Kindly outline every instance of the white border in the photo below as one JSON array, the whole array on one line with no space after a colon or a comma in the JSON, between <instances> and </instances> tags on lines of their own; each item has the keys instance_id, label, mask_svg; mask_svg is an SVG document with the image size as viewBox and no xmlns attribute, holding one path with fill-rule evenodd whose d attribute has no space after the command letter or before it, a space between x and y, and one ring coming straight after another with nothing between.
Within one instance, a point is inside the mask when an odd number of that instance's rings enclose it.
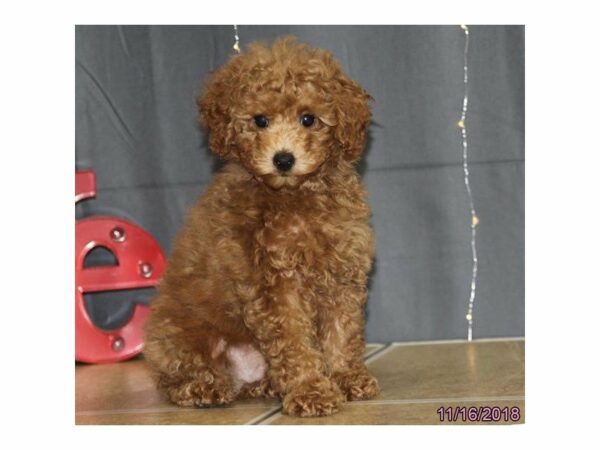
<instances>
[{"instance_id":1,"label":"white border","mask_svg":"<svg viewBox=\"0 0 600 450\"><path fill-rule=\"evenodd\" d=\"M119 447L174 448L192 445L278 448L295 449L308 445L365 448L380 442L405 447L466 448L484 446L488 449L551 444L555 447L582 447L595 440L598 388L596 364L599 292L597 255L599 222L597 206L598 178L598 68L597 59L598 25L593 2L469 1L371 2L238 2L147 1L57 2L5 1L0 39L3 62L1 74L2 108L0 199L2 206L3 268L3 408L9 417L5 424L5 439L24 448L59 442L68 449L77 445L92 449ZM269 23L526 24L527 277L526 281L527 347L527 424L522 427L322 427L242 428L204 427L74 427L73 389L72 255L73 119L73 25L78 23ZM48 261L37 257L41 248Z\"/></svg>"}]
</instances>

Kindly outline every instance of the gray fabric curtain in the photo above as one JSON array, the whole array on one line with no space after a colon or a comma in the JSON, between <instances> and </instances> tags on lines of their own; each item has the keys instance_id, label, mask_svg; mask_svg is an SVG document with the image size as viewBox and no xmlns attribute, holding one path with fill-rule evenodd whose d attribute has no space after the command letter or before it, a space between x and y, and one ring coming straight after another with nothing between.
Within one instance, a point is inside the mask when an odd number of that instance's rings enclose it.
<instances>
[{"instance_id":1,"label":"gray fabric curtain","mask_svg":"<svg viewBox=\"0 0 600 450\"><path fill-rule=\"evenodd\" d=\"M465 338L467 326L465 318L471 280L470 214L463 178L461 137L456 125L462 107L464 34L458 26L239 26L241 44L291 34L312 45L332 50L349 74L375 98L372 107L374 119L364 160L359 167L370 196L377 243L376 265L371 278L366 335L371 342ZM197 126L195 100L201 81L232 54L233 26L77 26L76 31L76 168L96 170L98 187L98 198L80 203L76 208L76 218L99 214L113 215L133 221L153 234L167 253L188 209L206 187L219 164L207 149L206 140ZM479 273L474 315L474 337L524 336L524 26L470 26L468 123L471 184L480 222L478 229ZM147 302L148 293L100 294L87 299L88 310L99 325L112 327L130 311L129 300Z\"/></svg>"}]
</instances>

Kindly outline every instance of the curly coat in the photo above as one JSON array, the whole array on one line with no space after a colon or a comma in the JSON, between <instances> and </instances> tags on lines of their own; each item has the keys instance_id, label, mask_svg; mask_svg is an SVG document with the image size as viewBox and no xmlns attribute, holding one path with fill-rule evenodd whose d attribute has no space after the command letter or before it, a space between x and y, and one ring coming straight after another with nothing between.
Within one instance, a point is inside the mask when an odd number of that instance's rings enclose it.
<instances>
[{"instance_id":1,"label":"curly coat","mask_svg":"<svg viewBox=\"0 0 600 450\"><path fill-rule=\"evenodd\" d=\"M209 132L209 147L227 163L188 215L187 220L177 239L145 329L145 357L156 374L159 386L176 405L223 405L237 398L278 395L283 399L283 412L291 415L314 416L333 414L344 400L372 399L379 391L377 381L368 372L362 360L365 345L363 335L367 280L374 252L373 235L369 225L370 209L354 165L363 151L370 115L368 94L345 74L329 52L297 43L292 37L278 40L271 46L255 44L213 73L198 101L201 123ZM281 150L294 155L292 170L281 172L272 160ZM315 119L310 125L302 124L302 117L308 114ZM268 125L260 127L255 116L264 116Z\"/></svg>"}]
</instances>

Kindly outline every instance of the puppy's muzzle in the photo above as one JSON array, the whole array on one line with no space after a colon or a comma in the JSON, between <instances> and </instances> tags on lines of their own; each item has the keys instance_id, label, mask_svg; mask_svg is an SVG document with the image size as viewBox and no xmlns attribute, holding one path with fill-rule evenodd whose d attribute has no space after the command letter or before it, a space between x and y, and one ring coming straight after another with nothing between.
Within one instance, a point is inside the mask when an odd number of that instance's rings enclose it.
<instances>
[{"instance_id":1,"label":"puppy's muzzle","mask_svg":"<svg viewBox=\"0 0 600 450\"><path fill-rule=\"evenodd\" d=\"M283 172L289 171L293 166L295 161L295 157L292 153L285 151L280 151L274 155L273 159L273 163L277 169Z\"/></svg>"}]
</instances>

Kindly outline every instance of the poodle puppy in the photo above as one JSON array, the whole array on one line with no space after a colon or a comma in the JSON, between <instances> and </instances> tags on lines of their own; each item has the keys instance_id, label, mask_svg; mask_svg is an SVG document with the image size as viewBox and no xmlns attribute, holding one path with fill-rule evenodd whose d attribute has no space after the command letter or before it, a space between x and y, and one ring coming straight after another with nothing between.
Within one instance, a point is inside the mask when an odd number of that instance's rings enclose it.
<instances>
[{"instance_id":1,"label":"poodle puppy","mask_svg":"<svg viewBox=\"0 0 600 450\"><path fill-rule=\"evenodd\" d=\"M369 95L345 74L329 52L298 43L292 38L283 38L269 46L254 44L213 73L198 100L200 122L209 133L209 147L226 163L196 205L191 208L183 228L177 238L145 328L145 356L157 379L158 386L175 404L203 406L227 404L237 398L280 396L285 414L300 416L320 416L335 413L343 401L367 399L379 394L378 381L368 373L362 359L365 345L363 335L367 280L374 252L374 238L369 224L370 212L355 165L362 153L370 120Z\"/></svg>"}]
</instances>

